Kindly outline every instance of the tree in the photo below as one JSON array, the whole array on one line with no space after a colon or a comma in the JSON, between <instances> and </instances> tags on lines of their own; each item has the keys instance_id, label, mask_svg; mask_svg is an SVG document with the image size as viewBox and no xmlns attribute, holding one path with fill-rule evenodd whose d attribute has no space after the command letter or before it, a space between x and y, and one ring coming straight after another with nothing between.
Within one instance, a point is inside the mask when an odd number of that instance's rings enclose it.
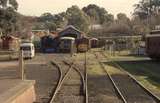
<instances>
[{"instance_id":1,"label":"tree","mask_svg":"<svg viewBox=\"0 0 160 103\"><path fill-rule=\"evenodd\" d=\"M139 3L134 5L135 7L134 15L136 15L140 17L141 19L145 19L149 16L154 15L158 15L160 10L160 0L141 0Z\"/></svg>"},{"instance_id":2,"label":"tree","mask_svg":"<svg viewBox=\"0 0 160 103\"><path fill-rule=\"evenodd\" d=\"M104 25L104 32L110 33L113 34L111 33L115 34L115 33L119 35L120 34L127 34L128 35L129 33L129 36L132 32L132 27L130 19L126 16L127 15L123 13L119 13L118 15L117 13L117 19L116 19L111 23L107 24L109 25Z\"/></svg>"},{"instance_id":3,"label":"tree","mask_svg":"<svg viewBox=\"0 0 160 103\"><path fill-rule=\"evenodd\" d=\"M46 22L44 26L46 30L47 29L50 31L55 31L56 29L57 28L55 23L53 22Z\"/></svg>"},{"instance_id":4,"label":"tree","mask_svg":"<svg viewBox=\"0 0 160 103\"><path fill-rule=\"evenodd\" d=\"M48 21L49 22L53 22L54 18L54 16L50 13L45 13L41 15L38 19L39 22L44 22Z\"/></svg>"},{"instance_id":5,"label":"tree","mask_svg":"<svg viewBox=\"0 0 160 103\"><path fill-rule=\"evenodd\" d=\"M148 31L156 28L155 27L155 26L160 24L160 12L159 14L160 10L160 0L141 0L139 3L134 5L135 7L135 9L133 15L133 19L135 19L135 20L132 21L136 22L136 26L135 24L134 27L137 27L138 30L138 27L144 28L142 29L139 30L142 31L144 29L144 31ZM138 18L139 18L141 22L138 22L137 24L136 20Z\"/></svg>"},{"instance_id":6,"label":"tree","mask_svg":"<svg viewBox=\"0 0 160 103\"><path fill-rule=\"evenodd\" d=\"M85 7L82 9L91 19L92 24L103 24L107 22L113 21L113 17L114 19L113 15L109 14L108 13L105 9L98 6L94 4L92 4L88 5L87 7Z\"/></svg>"},{"instance_id":7,"label":"tree","mask_svg":"<svg viewBox=\"0 0 160 103\"><path fill-rule=\"evenodd\" d=\"M7 8L6 10L2 9L0 9L0 27L2 30L3 34L7 34L15 32L18 28L17 24L19 16L20 16L18 13L11 8Z\"/></svg>"},{"instance_id":8,"label":"tree","mask_svg":"<svg viewBox=\"0 0 160 103\"><path fill-rule=\"evenodd\" d=\"M6 9L10 7L14 9L15 10L19 9L18 8L18 4L16 0L0 0L0 9Z\"/></svg>"},{"instance_id":9,"label":"tree","mask_svg":"<svg viewBox=\"0 0 160 103\"><path fill-rule=\"evenodd\" d=\"M79 29L80 30L86 32L88 32L89 22L88 23L89 19L88 16L81 10L76 6L71 6L73 7L68 8L66 12L68 23L68 25L72 25Z\"/></svg>"},{"instance_id":10,"label":"tree","mask_svg":"<svg viewBox=\"0 0 160 103\"><path fill-rule=\"evenodd\" d=\"M62 28L66 26L68 22L67 19L66 14L67 13L64 12L54 15L54 21L57 27L58 28Z\"/></svg>"},{"instance_id":11,"label":"tree","mask_svg":"<svg viewBox=\"0 0 160 103\"><path fill-rule=\"evenodd\" d=\"M0 0L0 29L2 30L3 34L8 34L16 31L18 27L17 24L17 20L18 22L19 15L16 11L18 7L18 2L17 4L16 0Z\"/></svg>"}]
</instances>

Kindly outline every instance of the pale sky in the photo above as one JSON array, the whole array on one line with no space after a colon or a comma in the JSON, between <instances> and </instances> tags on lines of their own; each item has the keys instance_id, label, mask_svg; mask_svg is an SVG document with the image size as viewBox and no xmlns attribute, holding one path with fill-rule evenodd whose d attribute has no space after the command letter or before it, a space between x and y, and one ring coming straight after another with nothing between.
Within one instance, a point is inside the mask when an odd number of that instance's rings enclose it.
<instances>
[{"instance_id":1,"label":"pale sky","mask_svg":"<svg viewBox=\"0 0 160 103\"><path fill-rule=\"evenodd\" d=\"M130 17L132 12L133 12L134 7L133 6L134 4L139 2L139 0L17 0L19 4L19 8L18 11L23 14L27 15L38 16L42 14L42 13L49 12L53 14L60 13L58 12L66 11L67 8L73 6L71 5L76 5L80 7L81 8L88 5L89 4L95 4L99 6L103 7L110 13L115 15L120 12L125 13Z\"/></svg>"}]
</instances>

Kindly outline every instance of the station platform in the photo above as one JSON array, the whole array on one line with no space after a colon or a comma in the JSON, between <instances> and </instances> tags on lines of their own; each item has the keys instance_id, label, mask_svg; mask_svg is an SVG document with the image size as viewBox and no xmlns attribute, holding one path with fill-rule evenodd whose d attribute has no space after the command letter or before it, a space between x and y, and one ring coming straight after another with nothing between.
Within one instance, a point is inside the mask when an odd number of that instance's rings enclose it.
<instances>
[{"instance_id":1,"label":"station platform","mask_svg":"<svg viewBox=\"0 0 160 103\"><path fill-rule=\"evenodd\" d=\"M0 79L0 103L31 103L35 102L36 98L35 90L34 85L35 85L35 81L27 80L24 81L16 79Z\"/></svg>"}]
</instances>

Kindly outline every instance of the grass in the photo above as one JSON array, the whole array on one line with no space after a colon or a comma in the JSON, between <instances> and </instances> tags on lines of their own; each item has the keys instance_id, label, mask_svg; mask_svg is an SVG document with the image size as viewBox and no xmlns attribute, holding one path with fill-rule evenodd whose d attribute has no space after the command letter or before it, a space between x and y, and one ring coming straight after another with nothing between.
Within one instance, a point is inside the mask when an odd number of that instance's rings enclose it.
<instances>
[{"instance_id":1,"label":"grass","mask_svg":"<svg viewBox=\"0 0 160 103\"><path fill-rule=\"evenodd\" d=\"M160 89L160 74L159 76L160 72L160 68L159 70L160 65L159 62L145 61L126 61L124 62L116 62L119 64L126 70L133 74L137 76L144 77L146 77L143 79L145 79L152 84L156 86Z\"/></svg>"},{"instance_id":2,"label":"grass","mask_svg":"<svg viewBox=\"0 0 160 103\"><path fill-rule=\"evenodd\" d=\"M129 72L136 77L136 79L140 82L146 87L152 91L156 94L158 94L160 96L160 68L159 68L160 66L160 62L156 61L153 61L146 57L136 56L122 55L118 55L120 56L113 56L111 57L113 61L114 60L117 63L124 69Z\"/></svg>"}]
</instances>

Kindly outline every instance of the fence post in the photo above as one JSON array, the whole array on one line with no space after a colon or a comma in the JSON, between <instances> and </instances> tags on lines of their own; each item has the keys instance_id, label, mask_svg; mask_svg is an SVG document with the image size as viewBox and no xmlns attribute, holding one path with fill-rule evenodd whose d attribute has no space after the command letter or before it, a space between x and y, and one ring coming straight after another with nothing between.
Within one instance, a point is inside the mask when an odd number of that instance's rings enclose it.
<instances>
[{"instance_id":1,"label":"fence post","mask_svg":"<svg viewBox=\"0 0 160 103\"><path fill-rule=\"evenodd\" d=\"M19 64L18 77L22 80L26 79L24 77L24 67L23 54L23 50L20 50L19 53Z\"/></svg>"}]
</instances>

